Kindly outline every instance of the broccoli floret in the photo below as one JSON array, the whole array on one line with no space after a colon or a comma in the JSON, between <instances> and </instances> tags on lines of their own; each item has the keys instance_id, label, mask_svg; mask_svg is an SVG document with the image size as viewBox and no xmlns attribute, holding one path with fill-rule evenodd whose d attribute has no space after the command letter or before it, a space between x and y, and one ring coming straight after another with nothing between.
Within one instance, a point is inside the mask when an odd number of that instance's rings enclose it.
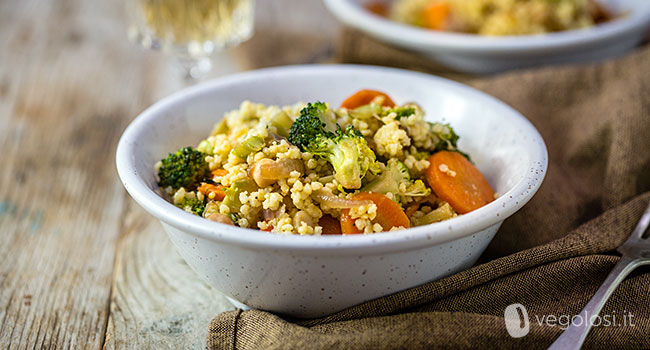
<instances>
[{"instance_id":1,"label":"broccoli floret","mask_svg":"<svg viewBox=\"0 0 650 350\"><path fill-rule=\"evenodd\" d=\"M205 209L205 202L195 197L191 198L184 198L180 203L176 204L176 206L186 211L186 212L195 214L201 217Z\"/></svg>"},{"instance_id":2,"label":"broccoli floret","mask_svg":"<svg viewBox=\"0 0 650 350\"><path fill-rule=\"evenodd\" d=\"M195 189L200 182L205 178L209 176L209 168L208 164L205 160L205 154L190 147L185 147L170 155L161 161L161 165L158 171L159 185L164 188L169 187L174 189L178 189L182 187L190 191Z\"/></svg>"},{"instance_id":3,"label":"broccoli floret","mask_svg":"<svg viewBox=\"0 0 650 350\"><path fill-rule=\"evenodd\" d=\"M407 183L404 189L400 188L399 195L415 197L422 196L427 196L431 193L430 189L426 187L426 186L422 180L416 180L411 183Z\"/></svg>"},{"instance_id":4,"label":"broccoli floret","mask_svg":"<svg viewBox=\"0 0 650 350\"><path fill-rule=\"evenodd\" d=\"M270 117L263 119L252 129L248 133L242 142L233 149L232 153L239 158L246 159L247 156L263 149L266 144L267 137L272 133L282 137L288 137L290 128L293 122L291 118L283 111L279 111Z\"/></svg>"},{"instance_id":5,"label":"broccoli floret","mask_svg":"<svg viewBox=\"0 0 650 350\"><path fill-rule=\"evenodd\" d=\"M301 116L292 124L288 141L299 147L302 151L311 153L328 161L334 167L334 177L344 189L357 189L361 187L361 180L369 170L375 174L380 170L375 154L369 147L365 139L359 131L350 126L343 130L336 124L336 132L327 131L328 125L326 121L327 115L327 105L321 102L307 105L301 112Z\"/></svg>"},{"instance_id":6,"label":"broccoli floret","mask_svg":"<svg viewBox=\"0 0 650 350\"><path fill-rule=\"evenodd\" d=\"M357 119L366 120L371 118L375 116L382 117L388 116L389 114L394 113L396 114L395 120L415 114L415 108L411 106L398 106L390 108L384 107L378 104L371 103L356 108L348 112L351 117Z\"/></svg>"},{"instance_id":7,"label":"broccoli floret","mask_svg":"<svg viewBox=\"0 0 650 350\"><path fill-rule=\"evenodd\" d=\"M457 142L459 137L450 125L437 122L433 123L429 123L431 130L434 135L435 145L435 151L447 150L452 151L457 151Z\"/></svg>"},{"instance_id":8,"label":"broccoli floret","mask_svg":"<svg viewBox=\"0 0 650 350\"><path fill-rule=\"evenodd\" d=\"M412 181L410 175L409 171L405 165L400 161L396 159L390 159L382 173L362 188L361 191L368 192L376 192L385 194L390 192L397 196L426 196L430 194L430 189L426 187L426 186L422 180L418 180Z\"/></svg>"},{"instance_id":9,"label":"broccoli floret","mask_svg":"<svg viewBox=\"0 0 650 350\"><path fill-rule=\"evenodd\" d=\"M390 114L391 113L395 113L396 115L395 120L399 120L400 118L407 117L411 115L415 114L415 109L414 107L406 106L398 106L393 108L387 109L382 112L382 116L386 116Z\"/></svg>"},{"instance_id":10,"label":"broccoli floret","mask_svg":"<svg viewBox=\"0 0 650 350\"><path fill-rule=\"evenodd\" d=\"M310 143L317 137L323 134L332 134L328 127L326 120L329 119L326 115L328 109L327 104L320 102L316 102L310 103L300 111L300 115L296 121L291 126L288 139L290 143L298 147L304 151L308 148Z\"/></svg>"}]
</instances>

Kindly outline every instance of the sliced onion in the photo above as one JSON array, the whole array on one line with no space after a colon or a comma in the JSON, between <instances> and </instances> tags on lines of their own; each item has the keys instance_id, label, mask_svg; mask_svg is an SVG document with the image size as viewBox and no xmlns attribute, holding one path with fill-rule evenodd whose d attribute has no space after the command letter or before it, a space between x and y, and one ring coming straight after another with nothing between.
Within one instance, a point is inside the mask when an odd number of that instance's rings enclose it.
<instances>
[{"instance_id":1,"label":"sliced onion","mask_svg":"<svg viewBox=\"0 0 650 350\"><path fill-rule=\"evenodd\" d=\"M331 208L341 209L357 207L361 205L368 205L374 203L369 200L360 200L344 199L327 192L323 190L318 190L313 192L313 197L322 205L326 205Z\"/></svg>"}]
</instances>

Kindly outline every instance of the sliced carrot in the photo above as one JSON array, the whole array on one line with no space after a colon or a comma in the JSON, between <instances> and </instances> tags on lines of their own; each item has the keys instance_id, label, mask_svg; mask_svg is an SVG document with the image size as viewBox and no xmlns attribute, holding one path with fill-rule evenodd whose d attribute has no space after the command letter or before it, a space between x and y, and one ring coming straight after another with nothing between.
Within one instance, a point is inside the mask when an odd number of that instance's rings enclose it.
<instances>
[{"instance_id":1,"label":"sliced carrot","mask_svg":"<svg viewBox=\"0 0 650 350\"><path fill-rule=\"evenodd\" d=\"M220 169L216 169L211 172L213 176L224 176L228 174L228 171L224 169L218 168Z\"/></svg>"},{"instance_id":2,"label":"sliced carrot","mask_svg":"<svg viewBox=\"0 0 650 350\"><path fill-rule=\"evenodd\" d=\"M369 104L376 98L380 96L384 98L382 106L393 107L396 105L391 98L386 94L382 92L375 90L364 89L360 90L347 98L341 105L342 108L352 109Z\"/></svg>"},{"instance_id":3,"label":"sliced carrot","mask_svg":"<svg viewBox=\"0 0 650 350\"><path fill-rule=\"evenodd\" d=\"M423 11L422 16L423 25L427 28L435 30L444 30L448 28L449 7L448 3L444 2L434 2Z\"/></svg>"},{"instance_id":4,"label":"sliced carrot","mask_svg":"<svg viewBox=\"0 0 650 350\"><path fill-rule=\"evenodd\" d=\"M338 235L342 234L341 226L338 220L330 215L326 214L319 219L318 225L322 227L322 235Z\"/></svg>"},{"instance_id":5,"label":"sliced carrot","mask_svg":"<svg viewBox=\"0 0 650 350\"><path fill-rule=\"evenodd\" d=\"M386 17L388 13L388 6L385 4L381 2L372 2L364 6L369 11L377 15L384 17Z\"/></svg>"},{"instance_id":6,"label":"sliced carrot","mask_svg":"<svg viewBox=\"0 0 650 350\"><path fill-rule=\"evenodd\" d=\"M398 204L383 194L371 192L360 192L351 198L355 200L371 200L377 207L376 218L372 221L381 225L384 231L388 231L394 227L399 227L410 228L410 222L407 216ZM344 234L356 234L361 232L354 224L355 220L349 215L349 209L345 209L341 211L341 229Z\"/></svg>"},{"instance_id":7,"label":"sliced carrot","mask_svg":"<svg viewBox=\"0 0 650 350\"><path fill-rule=\"evenodd\" d=\"M355 226L355 219L353 219L349 213L349 209L345 209L341 210L340 225L342 233L347 234L359 234L363 232Z\"/></svg>"},{"instance_id":8,"label":"sliced carrot","mask_svg":"<svg viewBox=\"0 0 650 350\"><path fill-rule=\"evenodd\" d=\"M440 151L432 155L429 159L430 165L425 173L427 181L437 196L449 203L456 212L463 214L476 209L494 200L494 192L490 185L479 170L461 154L457 152L445 151Z\"/></svg>"},{"instance_id":9,"label":"sliced carrot","mask_svg":"<svg viewBox=\"0 0 650 350\"><path fill-rule=\"evenodd\" d=\"M203 183L196 189L203 194L211 200L219 201L223 201L226 195L222 188L225 186Z\"/></svg>"}]
</instances>

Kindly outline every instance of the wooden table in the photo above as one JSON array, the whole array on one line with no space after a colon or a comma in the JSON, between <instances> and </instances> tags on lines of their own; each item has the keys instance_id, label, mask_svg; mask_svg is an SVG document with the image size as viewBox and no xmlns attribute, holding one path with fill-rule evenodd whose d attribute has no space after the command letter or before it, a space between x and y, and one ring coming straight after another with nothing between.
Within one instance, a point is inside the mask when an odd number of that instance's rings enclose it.
<instances>
[{"instance_id":1,"label":"wooden table","mask_svg":"<svg viewBox=\"0 0 650 350\"><path fill-rule=\"evenodd\" d=\"M0 348L17 349L109 348L204 349L209 320L220 312L233 308L221 294L199 280L175 251L158 222L141 209L125 192L117 176L114 158L118 138L127 125L138 113L158 99L184 86L183 74L162 53L145 51L127 41L125 18L122 1L42 0L0 0L0 220ZM256 36L248 42L217 57L212 77L264 66L300 63L313 63L331 60L338 26L319 0L257 0Z\"/></svg>"}]
</instances>

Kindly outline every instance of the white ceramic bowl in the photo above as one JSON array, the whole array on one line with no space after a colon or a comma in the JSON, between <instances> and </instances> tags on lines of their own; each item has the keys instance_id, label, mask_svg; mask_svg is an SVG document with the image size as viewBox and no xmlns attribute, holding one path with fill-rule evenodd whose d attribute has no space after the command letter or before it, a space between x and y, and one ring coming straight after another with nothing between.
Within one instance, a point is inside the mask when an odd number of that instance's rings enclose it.
<instances>
[{"instance_id":1,"label":"white ceramic bowl","mask_svg":"<svg viewBox=\"0 0 650 350\"><path fill-rule=\"evenodd\" d=\"M117 169L125 188L142 207L158 219L185 260L201 277L223 293L248 306L299 317L312 317L328 314L356 304L428 282L472 266L491 240L502 222L525 204L539 188L547 168L547 152L542 138L530 122L510 107L483 93L457 83L424 74L395 69L363 66L311 65L266 69L229 76L183 90L153 105L136 118L123 133L117 149ZM157 188L153 167L158 160L181 147L196 144L205 137L225 112L236 109L244 99L277 106L319 100L338 104L348 95L362 88L372 88L385 91L398 103L417 101L425 110L429 119L450 122L460 136L459 147L468 153L501 197L491 203L468 214L443 222L402 231L365 235L337 236L315 236L281 235L224 225L189 214L167 202L155 192Z\"/></svg>"},{"instance_id":2,"label":"white ceramic bowl","mask_svg":"<svg viewBox=\"0 0 650 350\"><path fill-rule=\"evenodd\" d=\"M650 26L650 0L597 0L612 13L621 15L613 20L587 29L566 31L541 35L493 37L428 30L395 22L373 14L365 9L362 5L377 0L325 0L326 5L337 18L347 25L360 30L380 40L405 48L417 51L443 64L460 71L474 73L491 73L513 69L550 64L593 61L604 59L619 55L637 46L648 33Z\"/></svg>"}]
</instances>

